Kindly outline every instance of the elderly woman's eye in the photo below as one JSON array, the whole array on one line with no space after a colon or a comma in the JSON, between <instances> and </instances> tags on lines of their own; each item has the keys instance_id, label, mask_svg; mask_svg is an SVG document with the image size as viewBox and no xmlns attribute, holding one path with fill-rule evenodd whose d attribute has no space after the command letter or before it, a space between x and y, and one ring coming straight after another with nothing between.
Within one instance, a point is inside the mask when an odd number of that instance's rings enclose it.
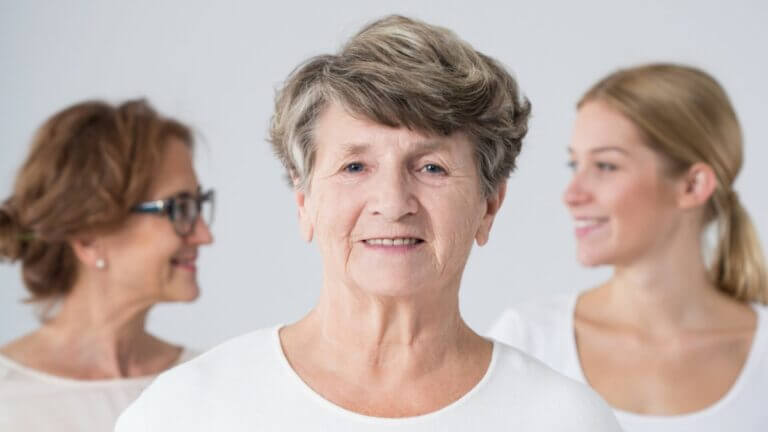
<instances>
[{"instance_id":1,"label":"elderly woman's eye","mask_svg":"<svg viewBox=\"0 0 768 432\"><path fill-rule=\"evenodd\" d=\"M365 166L361 163L357 162L353 162L344 166L343 170L346 172L351 173L358 173L363 171Z\"/></svg>"},{"instance_id":2,"label":"elderly woman's eye","mask_svg":"<svg viewBox=\"0 0 768 432\"><path fill-rule=\"evenodd\" d=\"M447 173L445 169L439 165L430 163L423 166L421 169L422 172L433 174L445 174Z\"/></svg>"}]
</instances>

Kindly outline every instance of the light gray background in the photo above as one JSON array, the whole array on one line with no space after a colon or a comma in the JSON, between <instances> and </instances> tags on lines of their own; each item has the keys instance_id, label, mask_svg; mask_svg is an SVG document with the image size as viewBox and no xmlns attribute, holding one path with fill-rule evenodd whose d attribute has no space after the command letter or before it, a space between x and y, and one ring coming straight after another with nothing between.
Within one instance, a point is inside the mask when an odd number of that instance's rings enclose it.
<instances>
[{"instance_id":1,"label":"light gray background","mask_svg":"<svg viewBox=\"0 0 768 432\"><path fill-rule=\"evenodd\" d=\"M316 248L300 241L292 195L283 182L282 171L265 140L275 88L299 62L313 55L334 51L363 24L381 15L398 12L451 28L478 49L501 60L514 72L535 110L517 172L511 177L506 201L486 247L475 249L465 272L461 297L462 312L470 325L483 331L506 305L529 297L585 288L607 277L608 270L583 269L575 262L572 226L559 196L568 180L566 151L577 98L595 80L618 67L656 60L687 62L711 71L727 88L743 124L747 159L737 187L764 240L768 239L768 201L766 195L768 152L768 54L768 3L761 1L498 1L277 1L273 2L133 1L0 1L0 195L7 198L33 131L51 114L69 104L88 98L103 98L113 102L146 95L159 110L194 125L202 138L196 161L203 183L217 188L216 244L202 250L199 266L202 296L195 304L156 306L149 320L151 329L171 340L202 348L251 329L297 319L312 306L320 289L320 261ZM0 265L0 345L37 326L32 309L18 302L25 295L17 265Z\"/></svg>"}]
</instances>

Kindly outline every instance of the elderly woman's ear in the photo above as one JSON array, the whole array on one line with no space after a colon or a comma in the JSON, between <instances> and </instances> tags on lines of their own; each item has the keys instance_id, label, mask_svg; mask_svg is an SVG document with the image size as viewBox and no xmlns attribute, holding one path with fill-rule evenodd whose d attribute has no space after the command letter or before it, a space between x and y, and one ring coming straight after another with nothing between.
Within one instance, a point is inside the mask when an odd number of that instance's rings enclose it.
<instances>
[{"instance_id":1,"label":"elderly woman's ear","mask_svg":"<svg viewBox=\"0 0 768 432\"><path fill-rule=\"evenodd\" d=\"M300 231L303 240L309 243L312 241L314 228L313 222L305 206L306 194L301 190L295 187L295 197L298 209L298 215Z\"/></svg>"},{"instance_id":2,"label":"elderly woman's ear","mask_svg":"<svg viewBox=\"0 0 768 432\"><path fill-rule=\"evenodd\" d=\"M306 194L300 186L300 179L294 172L290 176L294 191L298 212L300 232L302 239L309 243L312 241L314 228L312 221L308 216L305 204Z\"/></svg>"},{"instance_id":3,"label":"elderly woman's ear","mask_svg":"<svg viewBox=\"0 0 768 432\"><path fill-rule=\"evenodd\" d=\"M490 232L494 219L502 204L505 196L507 183L506 180L498 185L495 191L490 194L486 199L486 204L485 213L483 216L475 237L476 242L478 246L484 246L488 241Z\"/></svg>"}]
</instances>

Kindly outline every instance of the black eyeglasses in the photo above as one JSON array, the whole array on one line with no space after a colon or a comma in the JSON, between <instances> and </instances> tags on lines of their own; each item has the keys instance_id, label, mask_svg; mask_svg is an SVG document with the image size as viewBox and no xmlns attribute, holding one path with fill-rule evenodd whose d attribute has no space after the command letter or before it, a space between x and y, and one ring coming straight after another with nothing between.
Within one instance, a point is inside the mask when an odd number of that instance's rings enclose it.
<instances>
[{"instance_id":1,"label":"black eyeglasses","mask_svg":"<svg viewBox=\"0 0 768 432\"><path fill-rule=\"evenodd\" d=\"M192 232L199 217L201 217L206 224L211 225L213 221L214 209L214 190L211 189L203 193L199 187L197 193L193 195L185 192L166 199L149 201L137 204L131 211L138 213L154 213L168 216L172 223L177 234L183 237L188 235Z\"/></svg>"}]
</instances>

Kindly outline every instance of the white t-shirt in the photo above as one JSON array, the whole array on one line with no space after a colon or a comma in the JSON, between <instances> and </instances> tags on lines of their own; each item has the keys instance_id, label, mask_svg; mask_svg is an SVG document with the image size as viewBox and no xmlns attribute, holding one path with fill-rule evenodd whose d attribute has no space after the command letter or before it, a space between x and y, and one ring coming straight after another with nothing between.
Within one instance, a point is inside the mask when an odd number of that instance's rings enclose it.
<instances>
[{"instance_id":1,"label":"white t-shirt","mask_svg":"<svg viewBox=\"0 0 768 432\"><path fill-rule=\"evenodd\" d=\"M283 353L277 328L258 330L234 339L173 370L163 373L118 420L115 432L204 431L327 431L332 432L359 431L544 431L595 432L620 430L610 408L592 391L585 386L561 376L534 359L511 347L495 342L491 362L485 375L475 387L457 401L435 412L416 417L392 418L371 417L347 410L326 400L304 383L290 366Z\"/></svg>"},{"instance_id":2,"label":"white t-shirt","mask_svg":"<svg viewBox=\"0 0 768 432\"><path fill-rule=\"evenodd\" d=\"M112 431L117 418L124 409L138 397L142 390L150 384L155 376L125 379L93 380L78 380L51 375L23 366L0 354L0 431L5 432L17 431L30 432L103 432ZM187 361L194 356L193 352L185 349L180 357L179 362Z\"/></svg>"},{"instance_id":3,"label":"white t-shirt","mask_svg":"<svg viewBox=\"0 0 768 432\"><path fill-rule=\"evenodd\" d=\"M756 304L752 306L757 314L757 328L747 360L738 378L729 391L720 400L703 410L682 415L663 416L641 415L614 409L619 422L626 432L679 432L768 431L768 328L768 308ZM587 382L580 364L575 340L573 319L578 293L550 297L528 302L505 311L489 332L490 337L516 347L532 355L563 374L581 382Z\"/></svg>"}]
</instances>

